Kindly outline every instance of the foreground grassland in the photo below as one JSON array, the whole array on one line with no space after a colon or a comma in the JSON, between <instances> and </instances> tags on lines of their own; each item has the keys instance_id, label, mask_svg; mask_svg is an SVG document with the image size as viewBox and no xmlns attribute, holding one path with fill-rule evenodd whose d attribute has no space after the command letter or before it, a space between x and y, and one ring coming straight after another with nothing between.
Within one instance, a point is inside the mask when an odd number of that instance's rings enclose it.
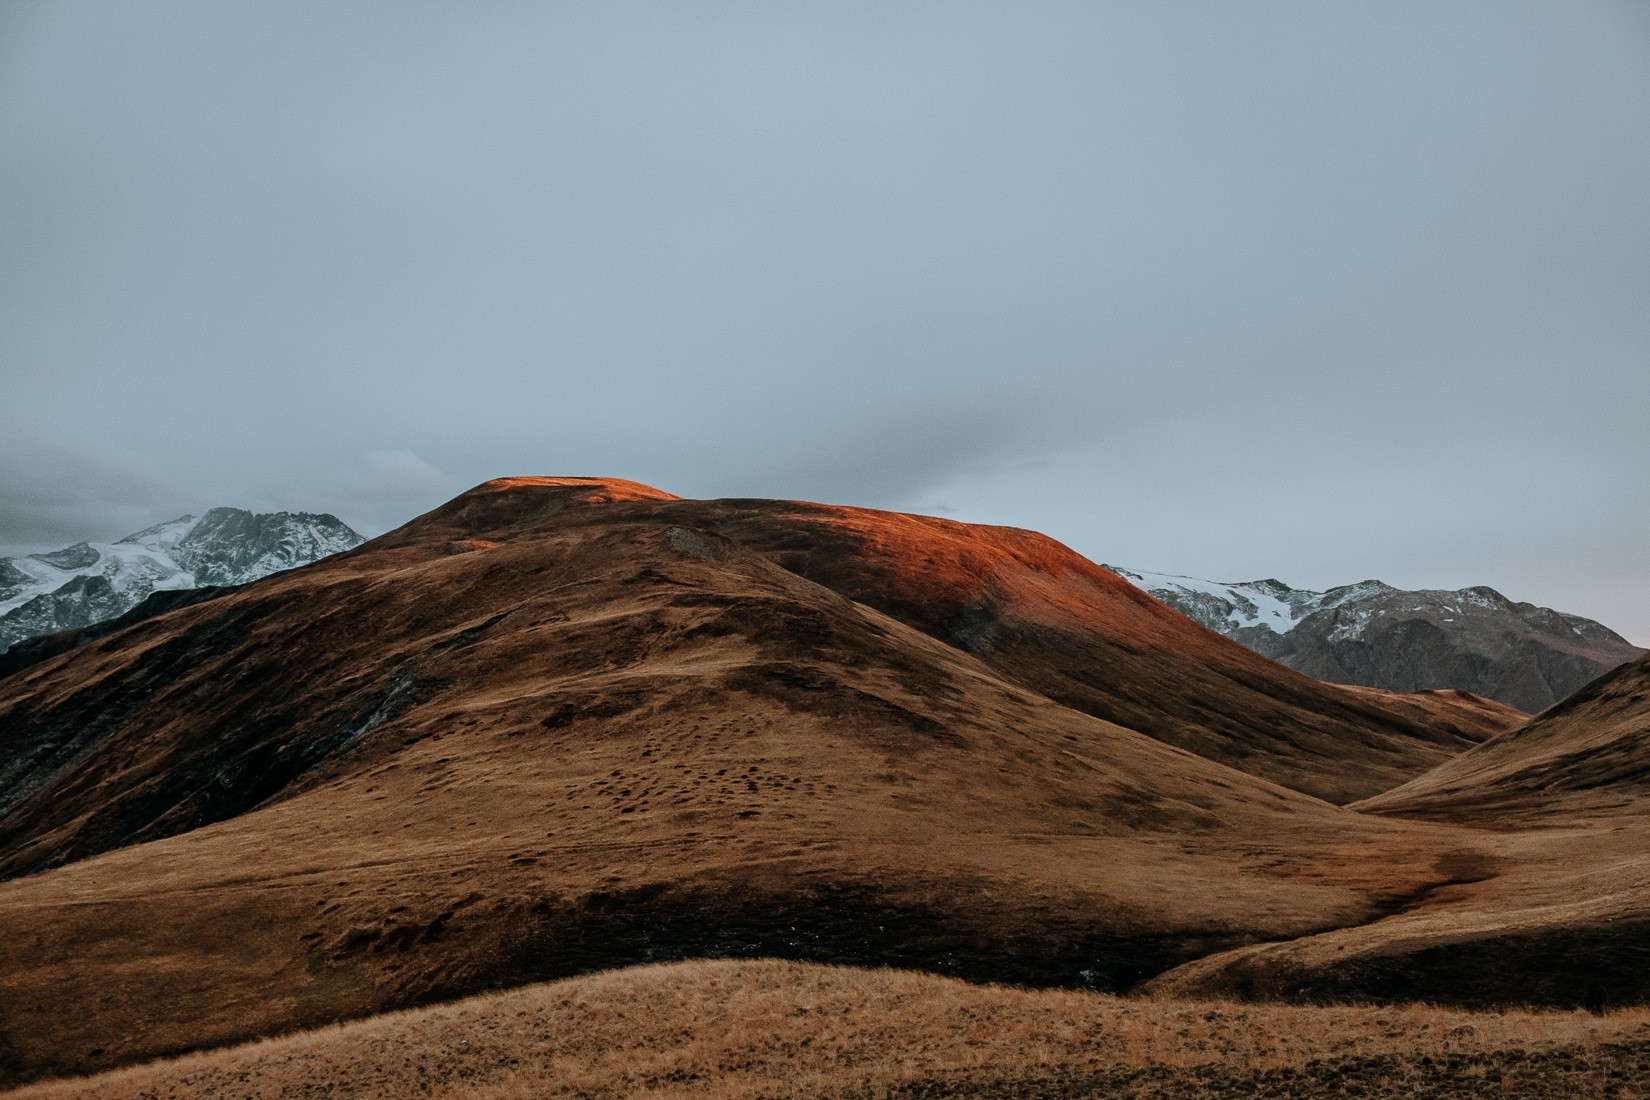
<instances>
[{"instance_id":1,"label":"foreground grassland","mask_svg":"<svg viewBox=\"0 0 1650 1100\"><path fill-rule=\"evenodd\" d=\"M467 1100L524 1100L531 1097L931 1097L1058 1096L1191 1097L1650 1097L1650 1008L1599 1015L1580 1012L1461 1012L1422 1006L1310 1007L1207 1001L1125 999L1095 994L982 986L905 971L847 969L773 961L698 961L611 971L21 1090L14 1098L428 1096Z\"/></svg>"}]
</instances>

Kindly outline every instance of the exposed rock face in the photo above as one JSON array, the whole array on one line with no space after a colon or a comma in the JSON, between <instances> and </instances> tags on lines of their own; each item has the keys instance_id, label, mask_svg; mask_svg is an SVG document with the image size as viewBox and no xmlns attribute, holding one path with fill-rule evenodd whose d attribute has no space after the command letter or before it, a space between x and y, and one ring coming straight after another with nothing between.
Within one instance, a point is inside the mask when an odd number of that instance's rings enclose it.
<instances>
[{"instance_id":1,"label":"exposed rock face","mask_svg":"<svg viewBox=\"0 0 1650 1100\"><path fill-rule=\"evenodd\" d=\"M242 584L279 571L300 566L361 544L362 537L331 514L287 513L256 514L242 509L219 507L199 517L187 516L140 531L110 544L84 542L53 552L0 560L0 654L23 639L62 630L75 629L121 616L156 591Z\"/></svg>"},{"instance_id":2,"label":"exposed rock face","mask_svg":"<svg viewBox=\"0 0 1650 1100\"><path fill-rule=\"evenodd\" d=\"M1274 579L1229 584L1106 567L1205 626L1291 668L1328 681L1403 692L1450 689L1480 694L1532 713L1542 711L1599 676L1644 652L1598 622L1507 598L1482 585L1459 590L1401 590L1373 579L1320 592L1294 589Z\"/></svg>"}]
</instances>

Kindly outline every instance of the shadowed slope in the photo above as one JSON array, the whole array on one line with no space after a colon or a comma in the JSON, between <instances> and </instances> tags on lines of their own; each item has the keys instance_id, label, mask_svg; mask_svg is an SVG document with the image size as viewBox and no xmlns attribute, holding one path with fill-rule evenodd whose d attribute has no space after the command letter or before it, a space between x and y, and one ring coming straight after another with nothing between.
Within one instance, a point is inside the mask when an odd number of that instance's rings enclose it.
<instances>
[{"instance_id":1,"label":"shadowed slope","mask_svg":"<svg viewBox=\"0 0 1650 1100\"><path fill-rule=\"evenodd\" d=\"M1359 817L1051 701L966 653L796 574L693 520L732 515L736 505L693 505L626 482L520 478L487 485L352 553L142 622L0 681L5 784L0 856L14 880L0 885L0 937L19 948L0 972L0 1073L12 1079L101 1065L606 966L687 955L759 955L912 966L976 978L1116 989L1214 949L1375 919L1450 876L1445 857L1466 842L1448 830Z\"/></svg>"},{"instance_id":2,"label":"shadowed slope","mask_svg":"<svg viewBox=\"0 0 1650 1100\"><path fill-rule=\"evenodd\" d=\"M1522 727L1487 742L1397 788L1367 801L1364 807L1375 812L1455 818L1535 812L1550 814L1556 799L1577 807L1637 803L1650 793L1650 656L1629 663L1603 676Z\"/></svg>"},{"instance_id":3,"label":"shadowed slope","mask_svg":"<svg viewBox=\"0 0 1650 1100\"><path fill-rule=\"evenodd\" d=\"M1458 881L1430 891L1392 919L1275 944L1244 946L1190 963L1154 980L1154 989L1179 994L1215 993L1312 998L1415 998L1487 1005L1512 1001L1606 1006L1650 1001L1650 718L1650 658L1642 658L1604 676L1522 727L1499 736L1392 791L1355 805L1358 810L1496 830L1454 861Z\"/></svg>"},{"instance_id":4,"label":"shadowed slope","mask_svg":"<svg viewBox=\"0 0 1650 1100\"><path fill-rule=\"evenodd\" d=\"M1420 728L1452 730L1477 743L1496 737L1525 723L1530 715L1507 704L1469 692L1450 689L1438 689L1399 693L1376 688L1336 684L1339 690L1352 698L1360 699L1379 710L1398 715Z\"/></svg>"},{"instance_id":5,"label":"shadowed slope","mask_svg":"<svg viewBox=\"0 0 1650 1100\"><path fill-rule=\"evenodd\" d=\"M1453 872L1454 881L1421 891L1399 912L1383 920L1274 943L1242 946L1193 961L1153 979L1147 988L1166 995L1259 997L1292 1000L1418 1000L1480 1006L1545 1004L1599 1008L1650 1003L1650 815L1641 807L1572 816L1561 811L1525 831L1486 832L1438 866Z\"/></svg>"}]
</instances>

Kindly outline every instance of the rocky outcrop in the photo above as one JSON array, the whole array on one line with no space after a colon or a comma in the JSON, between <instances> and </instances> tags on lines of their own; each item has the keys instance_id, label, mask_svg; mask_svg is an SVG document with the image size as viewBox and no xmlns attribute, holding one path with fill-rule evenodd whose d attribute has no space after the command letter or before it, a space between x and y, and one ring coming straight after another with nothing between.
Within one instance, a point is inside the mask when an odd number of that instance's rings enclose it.
<instances>
[{"instance_id":1,"label":"rocky outcrop","mask_svg":"<svg viewBox=\"0 0 1650 1100\"><path fill-rule=\"evenodd\" d=\"M360 544L363 538L331 514L277 512L264 514L220 506L199 517L184 516L106 544L82 542L54 552L0 560L0 655L24 639L67 630L77 630L124 615L155 592L244 584L276 572L300 566Z\"/></svg>"},{"instance_id":2,"label":"rocky outcrop","mask_svg":"<svg viewBox=\"0 0 1650 1100\"><path fill-rule=\"evenodd\" d=\"M1107 567L1202 624L1277 662L1326 681L1404 692L1451 689L1482 695L1532 713L1544 710L1606 672L1645 652L1596 621L1513 600L1484 585L1458 590L1401 590L1374 579L1321 592L1294 589L1274 579L1228 584Z\"/></svg>"}]
</instances>

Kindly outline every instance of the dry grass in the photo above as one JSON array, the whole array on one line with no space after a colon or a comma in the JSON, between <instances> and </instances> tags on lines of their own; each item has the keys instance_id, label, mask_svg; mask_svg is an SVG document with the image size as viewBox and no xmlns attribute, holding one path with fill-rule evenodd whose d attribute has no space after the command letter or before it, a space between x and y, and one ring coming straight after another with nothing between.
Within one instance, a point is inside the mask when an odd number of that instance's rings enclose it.
<instances>
[{"instance_id":1,"label":"dry grass","mask_svg":"<svg viewBox=\"0 0 1650 1100\"><path fill-rule=\"evenodd\" d=\"M1470 1090L1459 1095L1535 1094L1520 1087L1521 1052L1561 1055L1582 1071L1553 1081L1557 1095L1639 1096L1612 1063L1620 1050L1650 1049L1650 1008L1598 1015L1576 1012L1459 1012L1423 1006L1322 1008L1209 1001L1132 1000L1095 994L979 986L912 972L859 970L779 962L700 961L607 972L22 1090L15 1100L78 1097L436 1096L459 1100L510 1100L551 1096L726 1097L854 1095L1009 1095L1032 1087L1057 1095L1087 1095L1120 1082L1130 1086L1119 1095L1311 1095L1301 1083L1328 1065L1347 1095L1459 1094L1425 1091L1427 1073ZM1531 1080L1549 1080L1551 1067L1543 1065Z\"/></svg>"},{"instance_id":2,"label":"dry grass","mask_svg":"<svg viewBox=\"0 0 1650 1100\"><path fill-rule=\"evenodd\" d=\"M949 985L931 978L772 967L640 970L388 1019L373 1013L646 960L759 955L910 967L981 980L1117 989L1209 959L1187 997L1257 989L1227 964L1291 949L1275 994L1534 1000L1540 970L1552 1004L1649 999L1650 865L1639 811L1519 834L1361 815L1304 795L1373 793L1460 747L1459 714L1394 715L1368 699L1291 673L1199 628L1040 535L781 502L681 502L629 485L501 482L465 496L363 549L158 618L5 678L0 715L11 759L38 761L39 790L0 822L0 1043L0 1083L94 1071L352 1018L359 1026L97 1081L118 1095L204 1095L640 1092L721 1088L729 1095L918 1086L985 1075L1208 1065L1283 1072L1379 1025L1280 1009L1176 1008Z\"/></svg>"},{"instance_id":3,"label":"dry grass","mask_svg":"<svg viewBox=\"0 0 1650 1100\"><path fill-rule=\"evenodd\" d=\"M6 678L0 726L49 758L93 729L115 730L1 825L0 941L14 948L0 969L0 1084L93 1070L648 959L766 955L911 968L1030 985L1076 985L1085 969L1111 990L1222 948L1369 921L1444 878L1438 862L1479 839L1459 829L1359 817L1038 695L975 656L713 536L717 518L746 511L733 505L639 504L562 510L557 498L502 491L477 494L366 549L279 577ZM1047 541L1018 571L1027 616L1045 591L1053 621L1092 605L1095 645L1145 616L1178 664L1090 677L1157 700L1192 691L1173 669L1202 667L1201 650L1181 652L1181 632L1247 666L1261 660L1191 626ZM923 581L921 522L889 517L881 585ZM952 524L946 575L968 597L969 560L1012 566L1013 533L981 533L978 554ZM1335 693L1278 669L1282 695ZM1283 700L1252 720L1270 729L1302 701ZM813 528L778 525L778 535L814 546ZM1236 716L1247 706L1231 698L1197 703ZM1361 744L1363 726L1341 715L1345 744ZM449 553L464 538L498 543L491 549ZM872 516L843 539L877 534ZM36 875L36 866L102 851Z\"/></svg>"}]
</instances>

